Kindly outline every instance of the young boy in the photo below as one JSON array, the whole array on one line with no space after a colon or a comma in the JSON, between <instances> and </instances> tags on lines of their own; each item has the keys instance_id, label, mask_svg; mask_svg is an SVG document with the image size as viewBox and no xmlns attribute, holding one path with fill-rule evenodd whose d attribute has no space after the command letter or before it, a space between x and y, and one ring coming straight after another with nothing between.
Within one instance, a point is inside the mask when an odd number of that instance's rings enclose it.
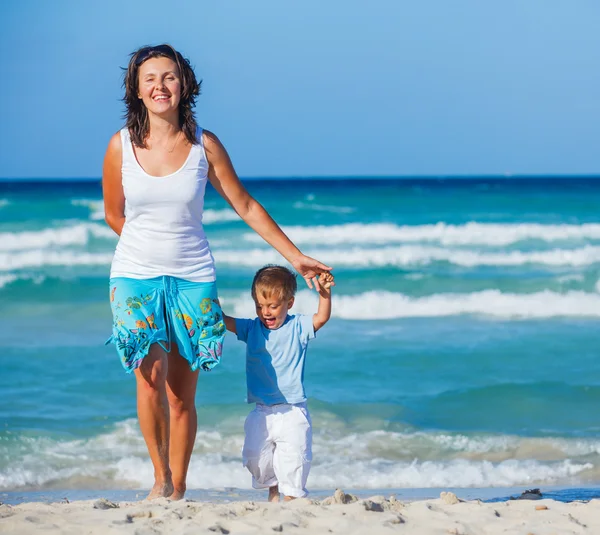
<instances>
[{"instance_id":1,"label":"young boy","mask_svg":"<svg viewBox=\"0 0 600 535\"><path fill-rule=\"evenodd\" d=\"M277 502L282 492L286 501L307 495L306 484L312 458L312 426L303 384L304 366L308 342L330 318L332 275L321 273L318 312L311 316L287 314L293 305L297 286L295 274L285 267L269 265L259 270L254 277L251 291L258 317L254 320L234 318L224 315L227 330L237 334L238 339L246 343L246 367L248 403L257 403L245 421L245 441L243 449L243 463L253 475L253 488L269 488L269 501Z\"/></svg>"}]
</instances>

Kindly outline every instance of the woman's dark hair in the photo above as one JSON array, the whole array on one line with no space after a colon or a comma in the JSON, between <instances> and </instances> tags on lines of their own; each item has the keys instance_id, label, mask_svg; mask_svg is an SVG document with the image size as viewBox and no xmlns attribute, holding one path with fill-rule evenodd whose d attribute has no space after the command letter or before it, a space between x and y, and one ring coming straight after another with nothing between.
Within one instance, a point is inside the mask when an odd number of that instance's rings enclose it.
<instances>
[{"instance_id":1,"label":"woman's dark hair","mask_svg":"<svg viewBox=\"0 0 600 535\"><path fill-rule=\"evenodd\" d=\"M138 95L138 74L140 66L149 59L159 57L165 57L170 59L178 66L181 82L181 97L179 105L179 125L188 141L193 144L197 144L196 132L197 126L193 110L195 106L196 97L200 94L201 81L198 82L188 59L185 58L169 44L163 44L156 46L144 46L132 53L124 77L123 85L125 89L124 101L126 106L125 120L133 142L136 146L145 148L150 126L147 109Z\"/></svg>"}]
</instances>

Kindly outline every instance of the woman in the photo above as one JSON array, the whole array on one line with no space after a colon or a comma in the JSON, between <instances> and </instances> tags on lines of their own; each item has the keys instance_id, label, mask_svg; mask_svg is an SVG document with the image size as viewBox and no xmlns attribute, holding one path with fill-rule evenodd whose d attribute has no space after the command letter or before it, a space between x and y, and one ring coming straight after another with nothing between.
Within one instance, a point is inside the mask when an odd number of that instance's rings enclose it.
<instances>
[{"instance_id":1,"label":"woman","mask_svg":"<svg viewBox=\"0 0 600 535\"><path fill-rule=\"evenodd\" d=\"M199 369L209 370L219 362L225 329L216 289L214 261L202 227L202 214L205 188L207 179L244 221L293 265L312 289L313 282L318 288L317 275L331 269L299 251L256 200L252 198L238 179L226 150L215 135L196 126L193 110L200 86L188 61L169 45L141 48L132 54L125 76L126 127L112 137L105 156L102 179L106 222L120 236L111 268L110 297L114 320L111 340L115 343L125 369L136 376L138 419L154 468L155 483L147 498L168 497L181 500L186 490L186 476L196 434L197 418L194 400Z\"/></svg>"}]
</instances>

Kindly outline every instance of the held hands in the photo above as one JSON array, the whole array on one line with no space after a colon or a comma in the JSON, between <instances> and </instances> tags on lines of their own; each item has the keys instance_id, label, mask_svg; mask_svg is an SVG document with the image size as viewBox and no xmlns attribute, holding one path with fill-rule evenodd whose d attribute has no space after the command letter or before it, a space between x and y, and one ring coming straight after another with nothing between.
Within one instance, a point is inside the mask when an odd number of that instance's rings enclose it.
<instances>
[{"instance_id":1,"label":"held hands","mask_svg":"<svg viewBox=\"0 0 600 535\"><path fill-rule=\"evenodd\" d=\"M326 272L319 275L318 279L319 287L320 285L319 292L324 297L331 295L331 287L335 285L334 277L330 272Z\"/></svg>"},{"instance_id":2,"label":"held hands","mask_svg":"<svg viewBox=\"0 0 600 535\"><path fill-rule=\"evenodd\" d=\"M318 275L328 274L331 278L328 288L334 285L333 278L330 274L331 268L312 258L305 255L301 255L292 261L292 265L296 270L305 280L308 287L312 289L314 285L318 292L321 289Z\"/></svg>"}]
</instances>

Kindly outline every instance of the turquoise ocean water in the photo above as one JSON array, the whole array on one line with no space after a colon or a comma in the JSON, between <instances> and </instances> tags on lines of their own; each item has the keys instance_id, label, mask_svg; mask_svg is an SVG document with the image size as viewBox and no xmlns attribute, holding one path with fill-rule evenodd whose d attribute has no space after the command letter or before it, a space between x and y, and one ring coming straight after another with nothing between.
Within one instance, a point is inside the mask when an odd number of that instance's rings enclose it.
<instances>
[{"instance_id":1,"label":"turquoise ocean water","mask_svg":"<svg viewBox=\"0 0 600 535\"><path fill-rule=\"evenodd\" d=\"M461 487L599 487L600 475L600 181L588 179L470 180L341 180L247 181L247 186L304 252L334 266L336 277L332 320L310 345L306 371L306 386L315 427L313 468L309 483L314 490L340 487L369 489ZM113 347L103 345L111 330L107 277L116 238L104 222L99 182L0 182L0 493L62 489L137 489L151 486L152 470L136 420L134 379L124 374ZM244 346L228 334L222 365L200 376L198 393L199 431L189 475L189 488L250 487L250 478L241 465L242 428L245 415ZM217 264L219 290L226 312L244 317L254 314L248 286L258 266L283 260L256 236L212 190L207 191L205 227ZM312 314L317 302L315 294L302 287L294 309Z\"/></svg>"}]
</instances>

